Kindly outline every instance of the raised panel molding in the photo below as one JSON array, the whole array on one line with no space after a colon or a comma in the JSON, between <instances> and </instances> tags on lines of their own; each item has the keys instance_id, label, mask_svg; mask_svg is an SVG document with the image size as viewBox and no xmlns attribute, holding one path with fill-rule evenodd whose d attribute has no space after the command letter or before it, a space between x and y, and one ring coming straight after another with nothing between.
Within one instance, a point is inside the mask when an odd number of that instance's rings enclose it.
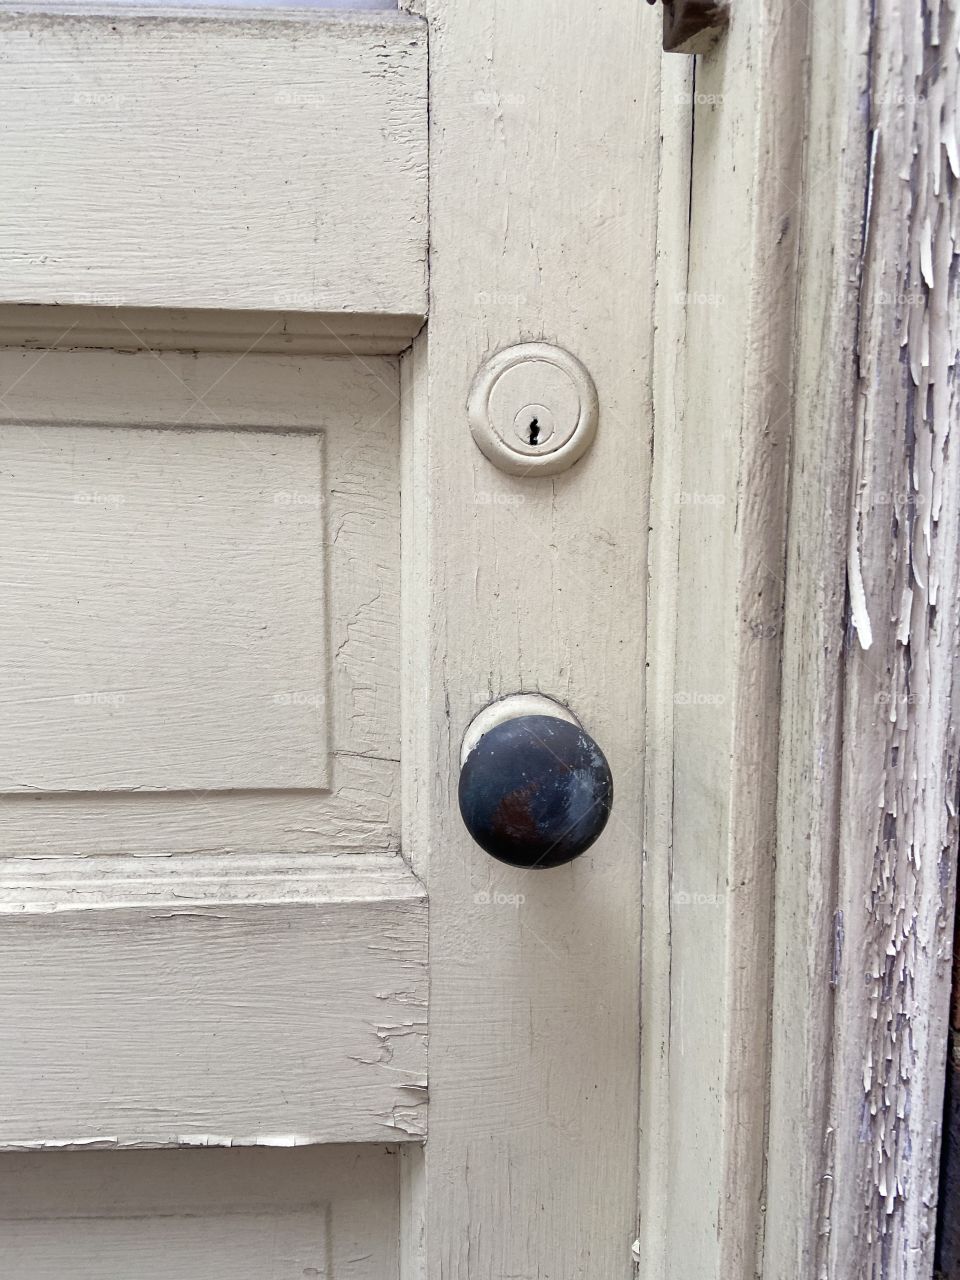
<instances>
[{"instance_id":1,"label":"raised panel molding","mask_svg":"<svg viewBox=\"0 0 960 1280\"><path fill-rule=\"evenodd\" d=\"M163 354L0 350L2 494L0 637L10 732L1 751L5 853L386 852L397 848L399 744L399 374L395 359Z\"/></svg>"},{"instance_id":2,"label":"raised panel molding","mask_svg":"<svg viewBox=\"0 0 960 1280\"><path fill-rule=\"evenodd\" d=\"M398 1265L398 1177L401 1154L396 1148L373 1144L365 1146L328 1146L289 1150L202 1150L108 1153L104 1152L7 1154L0 1156L0 1271L4 1276L42 1280L117 1280L135 1273L139 1280L363 1280L396 1280Z\"/></svg>"}]
</instances>

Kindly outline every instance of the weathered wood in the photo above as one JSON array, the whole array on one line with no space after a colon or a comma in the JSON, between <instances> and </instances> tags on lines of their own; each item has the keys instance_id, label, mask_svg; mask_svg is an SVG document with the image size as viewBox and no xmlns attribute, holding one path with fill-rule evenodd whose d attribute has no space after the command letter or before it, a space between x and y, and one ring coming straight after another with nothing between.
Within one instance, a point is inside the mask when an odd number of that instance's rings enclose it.
<instances>
[{"instance_id":1,"label":"weathered wood","mask_svg":"<svg viewBox=\"0 0 960 1280\"><path fill-rule=\"evenodd\" d=\"M646 768L649 781L644 896L645 961L642 1007L645 1070L642 1081L640 1272L643 1276L727 1279L755 1274L763 1230L765 1118L770 1002L781 598L798 218L793 206L800 168L801 121L782 103L799 99L805 9L787 1L738 9L721 51L697 64L695 87L688 66L666 59L662 96L665 141L661 193L654 483Z\"/></svg>"},{"instance_id":2,"label":"weathered wood","mask_svg":"<svg viewBox=\"0 0 960 1280\"><path fill-rule=\"evenodd\" d=\"M955 914L951 1012L947 1055L941 1157L937 1212L937 1232L935 1256L936 1274L946 1280L957 1280L960 1275L960 912Z\"/></svg>"},{"instance_id":3,"label":"weathered wood","mask_svg":"<svg viewBox=\"0 0 960 1280\"><path fill-rule=\"evenodd\" d=\"M4 263L0 302L82 305L425 315L426 303L426 32L422 23L405 15L261 11L238 18L213 9L169 14L126 8L110 13L28 11L0 10L0 167L4 174L0 250Z\"/></svg>"},{"instance_id":4,"label":"weathered wood","mask_svg":"<svg viewBox=\"0 0 960 1280\"><path fill-rule=\"evenodd\" d=\"M38 1150L68 1147L277 1146L422 1138L426 1119L426 895L400 858L64 858L0 861L0 1021L9 1029L0 1058L0 1148Z\"/></svg>"},{"instance_id":5,"label":"weathered wood","mask_svg":"<svg viewBox=\"0 0 960 1280\"><path fill-rule=\"evenodd\" d=\"M956 264L960 223L956 121L960 20L955 3L845 2L820 11L812 26L809 143L801 202L805 223L787 590L777 889L777 959L765 1276L810 1275L867 1280L924 1280L931 1272L957 836L957 747L951 712L955 705L960 614L960 463L955 369L960 333Z\"/></svg>"},{"instance_id":6,"label":"weathered wood","mask_svg":"<svg viewBox=\"0 0 960 1280\"><path fill-rule=\"evenodd\" d=\"M652 12L631 0L544 9L532 0L427 0L431 29L431 315L426 333L405 365L408 456L404 484L417 496L405 527L407 710L404 843L429 886L431 917L431 1121L426 1153L426 1274L455 1277L631 1277L636 1208L644 620L641 596L622 592L644 578L651 413L652 318L658 139L656 92L659 51ZM558 870L525 872L497 864L470 842L456 810L460 739L476 711L494 696L536 689L567 702L601 746L613 769L616 800L606 833L580 860ZM601 416L594 446L570 471L545 480L510 476L489 464L471 438L465 407L470 384L484 359L501 346L541 339L557 342L579 357L598 386Z\"/></svg>"}]
</instances>

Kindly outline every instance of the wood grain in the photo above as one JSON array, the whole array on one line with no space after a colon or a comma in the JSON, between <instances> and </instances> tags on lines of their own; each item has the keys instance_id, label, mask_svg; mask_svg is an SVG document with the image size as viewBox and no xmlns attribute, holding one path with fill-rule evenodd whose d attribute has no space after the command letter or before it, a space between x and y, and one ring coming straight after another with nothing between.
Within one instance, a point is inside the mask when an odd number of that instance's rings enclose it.
<instances>
[{"instance_id":1,"label":"wood grain","mask_svg":"<svg viewBox=\"0 0 960 1280\"><path fill-rule=\"evenodd\" d=\"M0 115L7 123L0 145L5 186L0 225L0 251L5 263L0 302L389 314L426 314L426 34L422 22L394 13L346 15L282 11L231 18L215 11L161 15L133 10L105 14L0 12Z\"/></svg>"},{"instance_id":2,"label":"wood grain","mask_svg":"<svg viewBox=\"0 0 960 1280\"><path fill-rule=\"evenodd\" d=\"M399 857L338 859L210 858L7 860L0 865L0 1020L11 1029L0 1058L0 1148L31 1150L71 1147L230 1146L296 1146L310 1143L410 1140L424 1136L426 1074L426 903L423 891Z\"/></svg>"}]
</instances>

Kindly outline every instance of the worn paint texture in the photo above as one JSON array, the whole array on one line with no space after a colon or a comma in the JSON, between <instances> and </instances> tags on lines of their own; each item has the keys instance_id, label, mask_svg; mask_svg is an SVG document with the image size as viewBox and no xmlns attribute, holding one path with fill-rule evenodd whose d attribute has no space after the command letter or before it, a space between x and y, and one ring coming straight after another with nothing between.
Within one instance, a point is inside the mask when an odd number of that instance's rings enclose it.
<instances>
[{"instance_id":1,"label":"worn paint texture","mask_svg":"<svg viewBox=\"0 0 960 1280\"><path fill-rule=\"evenodd\" d=\"M797 1275L824 1280L928 1280L932 1269L957 833L957 774L954 717L960 571L960 462L955 435L957 419L957 174L958 5L955 0L843 0L817 10L810 23L795 398L792 441L779 761L773 1045L762 1275L768 1280Z\"/></svg>"},{"instance_id":2,"label":"worn paint texture","mask_svg":"<svg viewBox=\"0 0 960 1280\"><path fill-rule=\"evenodd\" d=\"M848 609L845 649L839 892L847 936L837 992L840 1046L832 1116L840 1134L834 1178L843 1203L821 1260L822 1274L880 1280L927 1275L931 1266L951 940L950 917L957 837L957 741L949 713L957 689L959 464L956 365L960 327L957 285L959 159L957 134L960 16L955 0L929 0L916 6L883 0L875 8L864 111L870 115L856 354L858 383L850 489Z\"/></svg>"}]
</instances>

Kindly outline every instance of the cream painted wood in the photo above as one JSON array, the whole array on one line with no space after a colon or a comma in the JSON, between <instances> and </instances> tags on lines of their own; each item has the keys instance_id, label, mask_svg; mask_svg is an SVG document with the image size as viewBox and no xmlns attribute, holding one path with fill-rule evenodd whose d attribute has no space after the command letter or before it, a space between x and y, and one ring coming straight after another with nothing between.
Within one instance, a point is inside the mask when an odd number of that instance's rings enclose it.
<instances>
[{"instance_id":1,"label":"cream painted wood","mask_svg":"<svg viewBox=\"0 0 960 1280\"><path fill-rule=\"evenodd\" d=\"M199 721L163 765L84 749L85 791L7 795L0 985L33 1046L74 1073L41 1075L19 1042L16 1144L403 1142L347 1266L403 1279L630 1276L633 1238L643 1280L928 1280L955 822L955 748L951 729L959 589L955 400L956 3L843 0L824 18L789 0L732 5L730 30L706 59L659 61L660 14L635 0L550 10L527 0L410 0L430 24L431 87L424 80L426 26L415 18L116 18L139 50L193 47L222 90L204 158L215 193L257 196L250 229L207 210L176 239L116 244L117 292L66 261L22 263L0 320L6 422L37 539L65 513L37 500L67 493L65 474L37 463L49 435L72 441L96 493L122 469L142 501L131 529L155 538L164 494L212 492L197 532L237 544L251 494L320 468L264 583L263 548L204 595L196 556L158 566L166 588L188 583L195 685L228 639L217 601L248 600L246 619L285 619L270 664L240 666L240 703L220 758ZM463 731L490 699L519 690L561 698L602 745L616 774L616 813L600 842L572 866L538 876L495 865L467 841L454 799ZM482 363L505 346L557 342L583 361L600 394L598 437L578 466L555 478L510 477L487 464L468 434L467 394ZM352 1210L336 1199L318 1228L294 1181L309 1153L295 1150L172 1154L274 1162L281 1188L267 1204L248 1193L237 1275L265 1268L268 1230L300 1254ZM212 1251L244 1177L212 1163L191 1192L214 1224L118 1225L102 1206L90 1271L135 1248ZM243 771L258 681L321 664L331 654L325 724L300 714L260 742L260 788ZM325 114L279 99L244 132L244 165L222 141L281 64L345 92ZM77 66L100 65L95 22L55 17L29 49L35 83L61 84L65 32L76 33ZM161 1154L113 1151L97 1159L135 1162L127 1205L172 1204ZM311 212L359 208L353 224L272 223L281 160ZM91 1256L69 1226L17 1227L26 1257ZM72 1192L52 1166L48 1201L33 1182L22 1219L60 1218ZM79 586L97 583L88 530L121 514L92 504L76 546ZM424 134L430 105L430 318L424 333ZM68 633L60 624L58 659L34 673L62 701ZM84 172L84 132L72 99L66 176ZM112 127L125 136L161 92L152 81ZM430 1127L425 1147L424 989L430 977ZM47 1016L50 1007L87 1012L84 1040ZM89 188L111 217L132 197L125 174L111 195ZM33 745L49 789L59 766L52 737ZM201 760L216 769L197 792L177 776ZM269 63L235 83L231 50ZM150 463L154 436L189 443ZM120 1072L126 1095L96 1089ZM148 630L136 608L116 625ZM99 616L101 645L119 633Z\"/></svg>"},{"instance_id":2,"label":"cream painted wood","mask_svg":"<svg viewBox=\"0 0 960 1280\"><path fill-rule=\"evenodd\" d=\"M324 508L331 481L324 473L321 433L237 430L6 422L0 440L0 458L6 491L0 530L6 565L0 644L7 658L0 699L15 710L0 752L0 787L6 794L329 789L329 764Z\"/></svg>"},{"instance_id":3,"label":"cream painted wood","mask_svg":"<svg viewBox=\"0 0 960 1280\"><path fill-rule=\"evenodd\" d=\"M659 57L651 13L631 0L604 0L585 25L575 8L548 25L530 0L478 7L430 1L432 87L425 93L426 24L418 17L4 16L10 105L24 118L23 85L42 101L9 145L17 179L1 229L19 255L1 318L0 386L25 509L68 559L82 599L165 529L161 507L190 513L198 551L155 567L164 591L185 590L191 684L210 686L216 724L188 721L182 756L171 747L174 730L125 700L74 757L84 791L49 790L73 778L40 720L28 722L39 792L6 795L5 1022L26 1028L11 1054L8 1146L403 1142L396 1238L404 1277L630 1276L636 1217L645 619L622 595L644 575L650 473ZM605 749L620 786L614 820L583 861L543 877L506 871L470 845L455 808L460 736L482 704L518 688L563 699ZM600 428L587 456L563 476L532 481L495 472L472 443L465 398L481 361L508 343L558 342L583 361L600 395ZM93 1268L137 1247L194 1249L201 1225L119 1225L95 1205L102 1256L84 1254L92 1238L24 1227L23 1252L36 1268L48 1238ZM307 495L290 532L212 583L212 540L238 550L256 494L299 473ZM326 725L298 711L279 746L256 732L281 672L314 678L327 652ZM129 683L132 652L160 625L149 600L115 619L91 612L85 645ZM62 617L45 624L31 596L19 602L36 637L59 636L54 661L33 667L41 696L69 694L78 665ZM431 325L402 359L404 435L397 441L398 363L366 353L398 351L425 313L424 129L431 109ZM129 512L91 502L71 540L59 505L75 478L42 460L54 437L70 444L84 493L125 493ZM261 1220L288 1202L295 1256L308 1229L291 1189L263 1212L254 1204L238 1276L255 1265ZM424 943L430 943L432 1129L424 1152ZM245 627L271 621L282 615L269 663L252 662ZM156 700L172 669L144 656L143 685ZM56 1184L39 1216L60 1217L70 1188ZM101 1157L151 1167L162 1157L118 1150ZM64 592L64 567L43 563L40 580ZM147 174L139 157L160 135L165 142ZM400 541L397 461L406 484ZM160 762L136 756L158 737ZM175 720L192 706L180 689Z\"/></svg>"},{"instance_id":4,"label":"cream painted wood","mask_svg":"<svg viewBox=\"0 0 960 1280\"><path fill-rule=\"evenodd\" d=\"M392 1280L398 1276L398 1154L392 1149L374 1145L363 1147L328 1146L292 1151L184 1151L7 1155L0 1158L0 1272L18 1280L54 1280L67 1274L74 1280L202 1280Z\"/></svg>"},{"instance_id":5,"label":"cream painted wood","mask_svg":"<svg viewBox=\"0 0 960 1280\"><path fill-rule=\"evenodd\" d=\"M0 116L7 125L0 140L0 166L5 176L0 222L1 302L79 305L424 315L426 290L426 33L422 23L395 13L341 14L278 10L230 18L222 9L165 15L156 10L88 14L6 5L0 11Z\"/></svg>"},{"instance_id":6,"label":"cream painted wood","mask_svg":"<svg viewBox=\"0 0 960 1280\"><path fill-rule=\"evenodd\" d=\"M425 1250L430 1277L629 1277L636 1224L638 1045L644 631L641 593L623 591L644 579L649 478L658 131L657 92L659 40L648 8L621 0L551 10L524 0L487 4L428 0L425 9L431 25L431 312L426 334L404 360L405 484L420 501L404 518L406 692L404 842L430 893L431 1001L431 1110L425 1174ZM520 690L544 692L568 704L609 758L619 790L605 835L581 859L554 872L526 873L494 863L470 843L456 811L460 738L476 712L491 698ZM468 390L483 361L502 346L541 339L557 343L580 358L598 386L601 419L593 447L573 469L551 479L514 478L492 466L474 445L464 419Z\"/></svg>"},{"instance_id":7,"label":"cream painted wood","mask_svg":"<svg viewBox=\"0 0 960 1280\"><path fill-rule=\"evenodd\" d=\"M663 82L664 145L660 235L659 327L651 595L656 599L650 632L647 832L644 919L646 958L642 1004L645 1073L642 1082L640 1275L666 1280L694 1275L722 1280L755 1275L763 1242L765 1129L770 1001L782 568L790 413L791 345L799 214L796 204L803 121L788 105L799 99L804 7L786 1L760 7L732 6L731 29L713 54L697 61L695 79L668 59ZM674 208L684 200L676 165L689 172L689 222L677 222Z\"/></svg>"},{"instance_id":8,"label":"cream painted wood","mask_svg":"<svg viewBox=\"0 0 960 1280\"><path fill-rule=\"evenodd\" d=\"M296 297L280 297L281 308L269 311L132 307L94 304L44 306L16 303L0 305L0 344L39 348L101 348L124 351L186 351L250 353L314 354L367 356L400 353L424 325L422 314L372 314L293 311L285 308L296 305Z\"/></svg>"},{"instance_id":9,"label":"cream painted wood","mask_svg":"<svg viewBox=\"0 0 960 1280\"><path fill-rule=\"evenodd\" d=\"M886 3L838 5L814 21L802 5L733 6L729 36L694 72L667 59L662 102L692 108L692 119L664 119L653 481L644 933L640 1276L927 1280L931 1275L957 836L954 708L960 624L960 477L949 435L956 424L956 323L958 10L952 5ZM677 165L690 169L690 228L668 215L681 194Z\"/></svg>"},{"instance_id":10,"label":"cream painted wood","mask_svg":"<svg viewBox=\"0 0 960 1280\"><path fill-rule=\"evenodd\" d=\"M0 1148L30 1150L76 1147L249 1146L291 1147L314 1143L409 1140L425 1134L427 949L425 893L400 859L365 856L334 858L52 858L0 861L0 1019L9 1030L0 1059Z\"/></svg>"},{"instance_id":11,"label":"cream painted wood","mask_svg":"<svg viewBox=\"0 0 960 1280\"><path fill-rule=\"evenodd\" d=\"M647 714L644 769L644 824L641 950L641 1004L639 1236L635 1247L640 1277L667 1277L677 1245L668 1228L674 1191L670 1168L682 1154L671 1147L674 1118L670 1107L671 1079L676 1070L672 1046L678 999L671 977L672 957L673 826L675 799L674 760L666 744L673 743L676 706L674 695L676 632L681 585L677 571L681 506L676 497L685 422L685 295L688 264L689 219L661 216L664 209L689 207L692 132L690 112L674 108L691 98L693 66L689 59L667 58L663 63L661 85L661 141L657 259L653 466L651 485L651 525L647 576L648 648L651 656L646 673Z\"/></svg>"},{"instance_id":12,"label":"cream painted wood","mask_svg":"<svg viewBox=\"0 0 960 1280\"><path fill-rule=\"evenodd\" d=\"M5 848L18 853L333 852L395 850L399 831L399 503L398 370L393 360L130 354L0 351L3 516L0 636L5 654L9 724L3 751Z\"/></svg>"}]
</instances>

